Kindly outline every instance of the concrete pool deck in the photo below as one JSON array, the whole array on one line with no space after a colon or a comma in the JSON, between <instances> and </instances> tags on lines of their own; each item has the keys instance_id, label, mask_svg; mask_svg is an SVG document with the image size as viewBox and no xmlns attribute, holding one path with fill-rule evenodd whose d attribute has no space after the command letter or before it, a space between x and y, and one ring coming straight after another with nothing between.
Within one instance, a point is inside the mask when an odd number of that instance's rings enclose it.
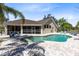
<instances>
[{"instance_id":1,"label":"concrete pool deck","mask_svg":"<svg viewBox=\"0 0 79 59\"><path fill-rule=\"evenodd\" d=\"M40 44L37 44L45 49L45 56L79 56L79 40L74 40L75 37L73 37L69 39L65 42L60 42L50 41L46 41L42 43L38 43ZM14 41L9 42L11 41L6 41L7 44L8 42L8 44ZM5 47L5 44L2 44L2 46L0 48L3 47ZM24 56L27 56L25 53ZM6 37L8 37L7 35Z\"/></svg>"},{"instance_id":2,"label":"concrete pool deck","mask_svg":"<svg viewBox=\"0 0 79 59\"><path fill-rule=\"evenodd\" d=\"M50 41L38 44L41 46L45 49L46 53L44 54L47 56L79 56L79 40L69 39L71 40L69 40L66 42L50 42Z\"/></svg>"}]
</instances>

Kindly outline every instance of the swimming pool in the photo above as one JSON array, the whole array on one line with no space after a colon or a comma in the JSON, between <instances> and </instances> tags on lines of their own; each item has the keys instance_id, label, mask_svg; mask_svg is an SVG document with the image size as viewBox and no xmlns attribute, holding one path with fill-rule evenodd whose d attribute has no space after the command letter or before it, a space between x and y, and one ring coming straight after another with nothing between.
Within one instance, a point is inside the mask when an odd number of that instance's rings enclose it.
<instances>
[{"instance_id":1,"label":"swimming pool","mask_svg":"<svg viewBox=\"0 0 79 59\"><path fill-rule=\"evenodd\" d=\"M68 38L71 38L71 36L67 35L55 34L51 35L45 36L35 36L31 37L31 40L34 42L47 41L54 41L59 42L63 42L67 41Z\"/></svg>"}]
</instances>

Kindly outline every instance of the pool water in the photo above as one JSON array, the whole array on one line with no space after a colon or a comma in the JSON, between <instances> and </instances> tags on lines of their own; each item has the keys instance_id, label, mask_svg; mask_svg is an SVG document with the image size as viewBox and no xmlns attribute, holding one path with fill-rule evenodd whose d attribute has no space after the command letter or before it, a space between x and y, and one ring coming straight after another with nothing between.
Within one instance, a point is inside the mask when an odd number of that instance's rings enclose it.
<instances>
[{"instance_id":1,"label":"pool water","mask_svg":"<svg viewBox=\"0 0 79 59\"><path fill-rule=\"evenodd\" d=\"M65 35L56 34L54 35L42 36L34 36L30 39L34 42L38 42L43 41L54 41L59 42L63 42L67 41L68 38L71 38L71 36Z\"/></svg>"}]
</instances>

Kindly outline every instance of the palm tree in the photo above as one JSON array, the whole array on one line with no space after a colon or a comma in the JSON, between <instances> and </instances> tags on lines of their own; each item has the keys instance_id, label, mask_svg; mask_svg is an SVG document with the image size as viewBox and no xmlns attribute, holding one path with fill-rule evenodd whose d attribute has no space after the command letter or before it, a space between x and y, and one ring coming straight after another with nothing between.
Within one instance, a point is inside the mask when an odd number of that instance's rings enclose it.
<instances>
[{"instance_id":1,"label":"palm tree","mask_svg":"<svg viewBox=\"0 0 79 59\"><path fill-rule=\"evenodd\" d=\"M17 10L13 8L9 7L2 3L0 3L0 26L4 27L3 26L4 21L6 21L7 20L5 16L5 14L9 15L7 14L13 14L11 15L15 16L15 19L18 15L23 21L22 23L24 23L24 17L22 13Z\"/></svg>"}]
</instances>

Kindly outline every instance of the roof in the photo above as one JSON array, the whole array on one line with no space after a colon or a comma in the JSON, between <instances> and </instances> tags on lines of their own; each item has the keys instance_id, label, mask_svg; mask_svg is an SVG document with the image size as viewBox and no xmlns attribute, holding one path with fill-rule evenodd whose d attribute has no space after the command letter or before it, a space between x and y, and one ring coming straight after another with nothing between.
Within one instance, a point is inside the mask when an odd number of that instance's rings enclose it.
<instances>
[{"instance_id":1,"label":"roof","mask_svg":"<svg viewBox=\"0 0 79 59\"><path fill-rule=\"evenodd\" d=\"M19 20L9 21L5 24L7 25L21 25L22 24L22 20L20 18ZM38 25L41 25L39 22L31 20L25 19L24 24L27 25L34 25L32 24L36 25L34 24Z\"/></svg>"},{"instance_id":2,"label":"roof","mask_svg":"<svg viewBox=\"0 0 79 59\"><path fill-rule=\"evenodd\" d=\"M27 19L26 18L23 25L27 25L26 26L30 25L34 26L32 25L36 26L34 25L39 26L44 25L50 20L52 20L52 21L55 25L56 27L56 24L54 20L52 19L54 18L50 19L52 18L45 18L47 19L38 20L40 21L35 21ZM22 24L22 20L21 19L19 20L9 21L5 24L8 25L21 25Z\"/></svg>"}]
</instances>

